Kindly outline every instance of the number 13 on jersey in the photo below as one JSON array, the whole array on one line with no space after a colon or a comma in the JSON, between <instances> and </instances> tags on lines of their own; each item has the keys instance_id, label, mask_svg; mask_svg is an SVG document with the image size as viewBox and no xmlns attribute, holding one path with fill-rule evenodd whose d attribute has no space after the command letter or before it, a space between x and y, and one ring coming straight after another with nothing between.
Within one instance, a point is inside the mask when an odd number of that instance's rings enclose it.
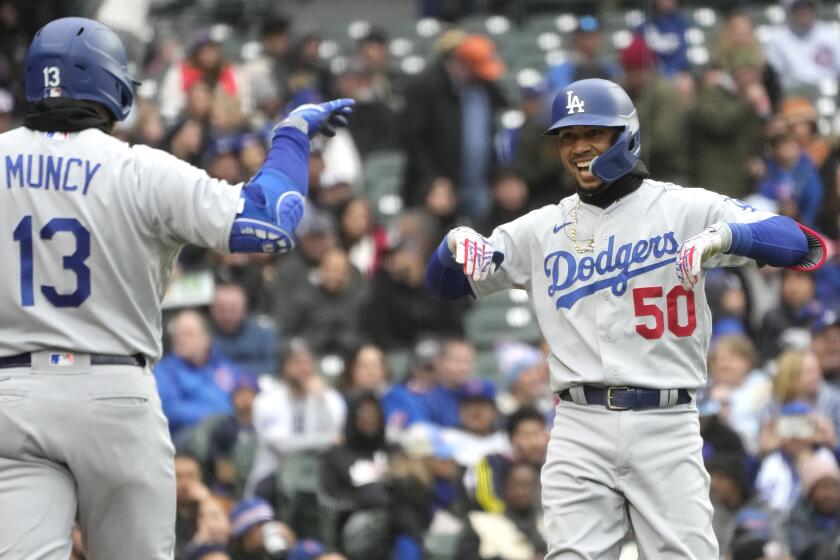
<instances>
[{"instance_id":1,"label":"number 13 on jersey","mask_svg":"<svg viewBox=\"0 0 840 560\"><path fill-rule=\"evenodd\" d=\"M57 234L65 232L74 235L75 251L71 254L62 257L62 264L64 269L72 271L76 277L76 289L70 294L59 293L53 285L41 285L40 289L43 296L55 307L78 307L91 295L91 281L90 270L85 262L90 255L90 233L76 218L53 218L38 231L40 239L48 242ZM13 240L20 243L20 267L21 305L25 307L34 305L34 250L36 245L33 241L33 220L31 215L25 215L18 224L13 233ZM49 243L37 243L39 248Z\"/></svg>"}]
</instances>

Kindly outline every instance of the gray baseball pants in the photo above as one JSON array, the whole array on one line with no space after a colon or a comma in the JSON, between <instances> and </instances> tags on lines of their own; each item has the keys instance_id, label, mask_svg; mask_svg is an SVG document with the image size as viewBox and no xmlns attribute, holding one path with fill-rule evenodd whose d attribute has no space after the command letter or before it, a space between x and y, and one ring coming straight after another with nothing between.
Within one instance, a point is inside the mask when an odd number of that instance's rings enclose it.
<instances>
[{"instance_id":1,"label":"gray baseball pants","mask_svg":"<svg viewBox=\"0 0 840 560\"><path fill-rule=\"evenodd\" d=\"M19 560L68 560L71 548L71 529L78 520L89 560L172 560L174 544L175 506L174 450L150 369L128 366L90 366L89 356L75 353L73 365L51 366L48 352L32 353L32 368L0 369L0 558Z\"/></svg>"},{"instance_id":2,"label":"gray baseball pants","mask_svg":"<svg viewBox=\"0 0 840 560\"><path fill-rule=\"evenodd\" d=\"M612 411L600 406L561 401L558 405L546 462L542 472L542 491L548 546L547 560L616 560L619 556L621 542L632 525L641 559L660 560L717 560L718 546L712 527L712 508L709 498L709 476L704 468L697 410L694 404L637 411Z\"/></svg>"}]
</instances>

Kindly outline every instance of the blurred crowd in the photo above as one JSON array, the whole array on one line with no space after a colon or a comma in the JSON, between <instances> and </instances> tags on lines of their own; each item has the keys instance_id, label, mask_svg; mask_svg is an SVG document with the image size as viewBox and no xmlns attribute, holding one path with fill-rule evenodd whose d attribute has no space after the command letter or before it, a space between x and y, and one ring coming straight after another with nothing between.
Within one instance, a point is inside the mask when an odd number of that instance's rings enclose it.
<instances>
[{"instance_id":1,"label":"blurred crowd","mask_svg":"<svg viewBox=\"0 0 840 560\"><path fill-rule=\"evenodd\" d=\"M568 36L568 55L514 92L499 86L509 71L491 36L459 30L458 21L442 25L418 75L394 65L388 28L368 27L345 64L332 65L321 34L280 13L262 15L252 57L230 58L213 27L150 42L138 28L132 3L103 2L95 15L122 33L142 83L133 115L114 132L127 141L161 148L233 184L249 180L263 163L272 126L295 106L342 96L358 100L349 129L313 142L309 171L309 201L293 253L281 257L222 255L187 246L180 258L167 309L166 354L153 370L177 450L178 560L459 558L540 560L546 551L538 492L554 406L542 341L499 339L489 350L469 337L464 318L478 302L443 304L423 292L424 264L448 229L468 223L486 235L501 223L575 192L556 157L552 138L543 136L552 94L576 79L599 77L621 82L639 108L643 159L655 179L708 188L796 219L836 243L840 237L840 122L816 103L815 91L838 99L840 36L836 24L821 19L817 0L784 0L785 19L758 38L750 13L736 8L721 14L706 64L689 62L687 36L692 25L678 0L655 0L622 49L609 50L600 14L579 16ZM696 395L721 555L734 560L788 558L818 560L840 558L840 314L840 264L834 250L818 274L762 268L709 271L706 284L714 318L708 388ZM41 13L16 2L0 2L0 129L15 127L26 108L20 97L21 59L38 19L66 13ZM494 360L493 375L481 370L480 351ZM422 2L424 14L433 16L443 2ZM376 189L393 180L390 200ZM631 534L623 558L633 558Z\"/></svg>"}]
</instances>

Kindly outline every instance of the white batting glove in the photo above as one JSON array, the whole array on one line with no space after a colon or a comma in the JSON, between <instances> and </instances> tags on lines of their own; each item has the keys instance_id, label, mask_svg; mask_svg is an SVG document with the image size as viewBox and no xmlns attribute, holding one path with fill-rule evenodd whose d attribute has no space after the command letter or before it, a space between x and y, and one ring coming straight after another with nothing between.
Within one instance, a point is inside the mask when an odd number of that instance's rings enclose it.
<instances>
[{"instance_id":1,"label":"white batting glove","mask_svg":"<svg viewBox=\"0 0 840 560\"><path fill-rule=\"evenodd\" d=\"M463 271L465 276L476 282L484 280L494 273L503 258L502 252L495 251L491 241L469 227L459 227L450 231L447 237L447 243L450 251L454 253L456 262L463 265Z\"/></svg>"},{"instance_id":2,"label":"white batting glove","mask_svg":"<svg viewBox=\"0 0 840 560\"><path fill-rule=\"evenodd\" d=\"M698 282L703 262L720 252L728 250L731 244L732 238L731 230L727 224L720 222L708 227L697 235L686 240L681 246L677 254L675 263L677 276L683 287L687 290L691 290Z\"/></svg>"}]
</instances>

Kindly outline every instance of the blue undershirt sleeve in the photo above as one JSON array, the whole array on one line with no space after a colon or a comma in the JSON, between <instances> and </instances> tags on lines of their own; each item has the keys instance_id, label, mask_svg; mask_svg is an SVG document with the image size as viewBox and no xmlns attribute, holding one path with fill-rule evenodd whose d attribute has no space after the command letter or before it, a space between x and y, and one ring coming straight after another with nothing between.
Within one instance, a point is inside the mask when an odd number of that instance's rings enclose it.
<instances>
[{"instance_id":1,"label":"blue undershirt sleeve","mask_svg":"<svg viewBox=\"0 0 840 560\"><path fill-rule=\"evenodd\" d=\"M800 264L809 254L809 243L806 236L793 219L783 216L775 216L767 219L751 223L727 223L732 233L732 241L726 253L747 257L768 265L778 267L786 267Z\"/></svg>"},{"instance_id":2,"label":"blue undershirt sleeve","mask_svg":"<svg viewBox=\"0 0 840 560\"><path fill-rule=\"evenodd\" d=\"M427 265L425 275L425 285L427 292L443 299L453 301L465 296L473 294L466 277L464 276L462 266L455 261L452 254L447 245L446 235L443 240L431 257Z\"/></svg>"}]
</instances>

